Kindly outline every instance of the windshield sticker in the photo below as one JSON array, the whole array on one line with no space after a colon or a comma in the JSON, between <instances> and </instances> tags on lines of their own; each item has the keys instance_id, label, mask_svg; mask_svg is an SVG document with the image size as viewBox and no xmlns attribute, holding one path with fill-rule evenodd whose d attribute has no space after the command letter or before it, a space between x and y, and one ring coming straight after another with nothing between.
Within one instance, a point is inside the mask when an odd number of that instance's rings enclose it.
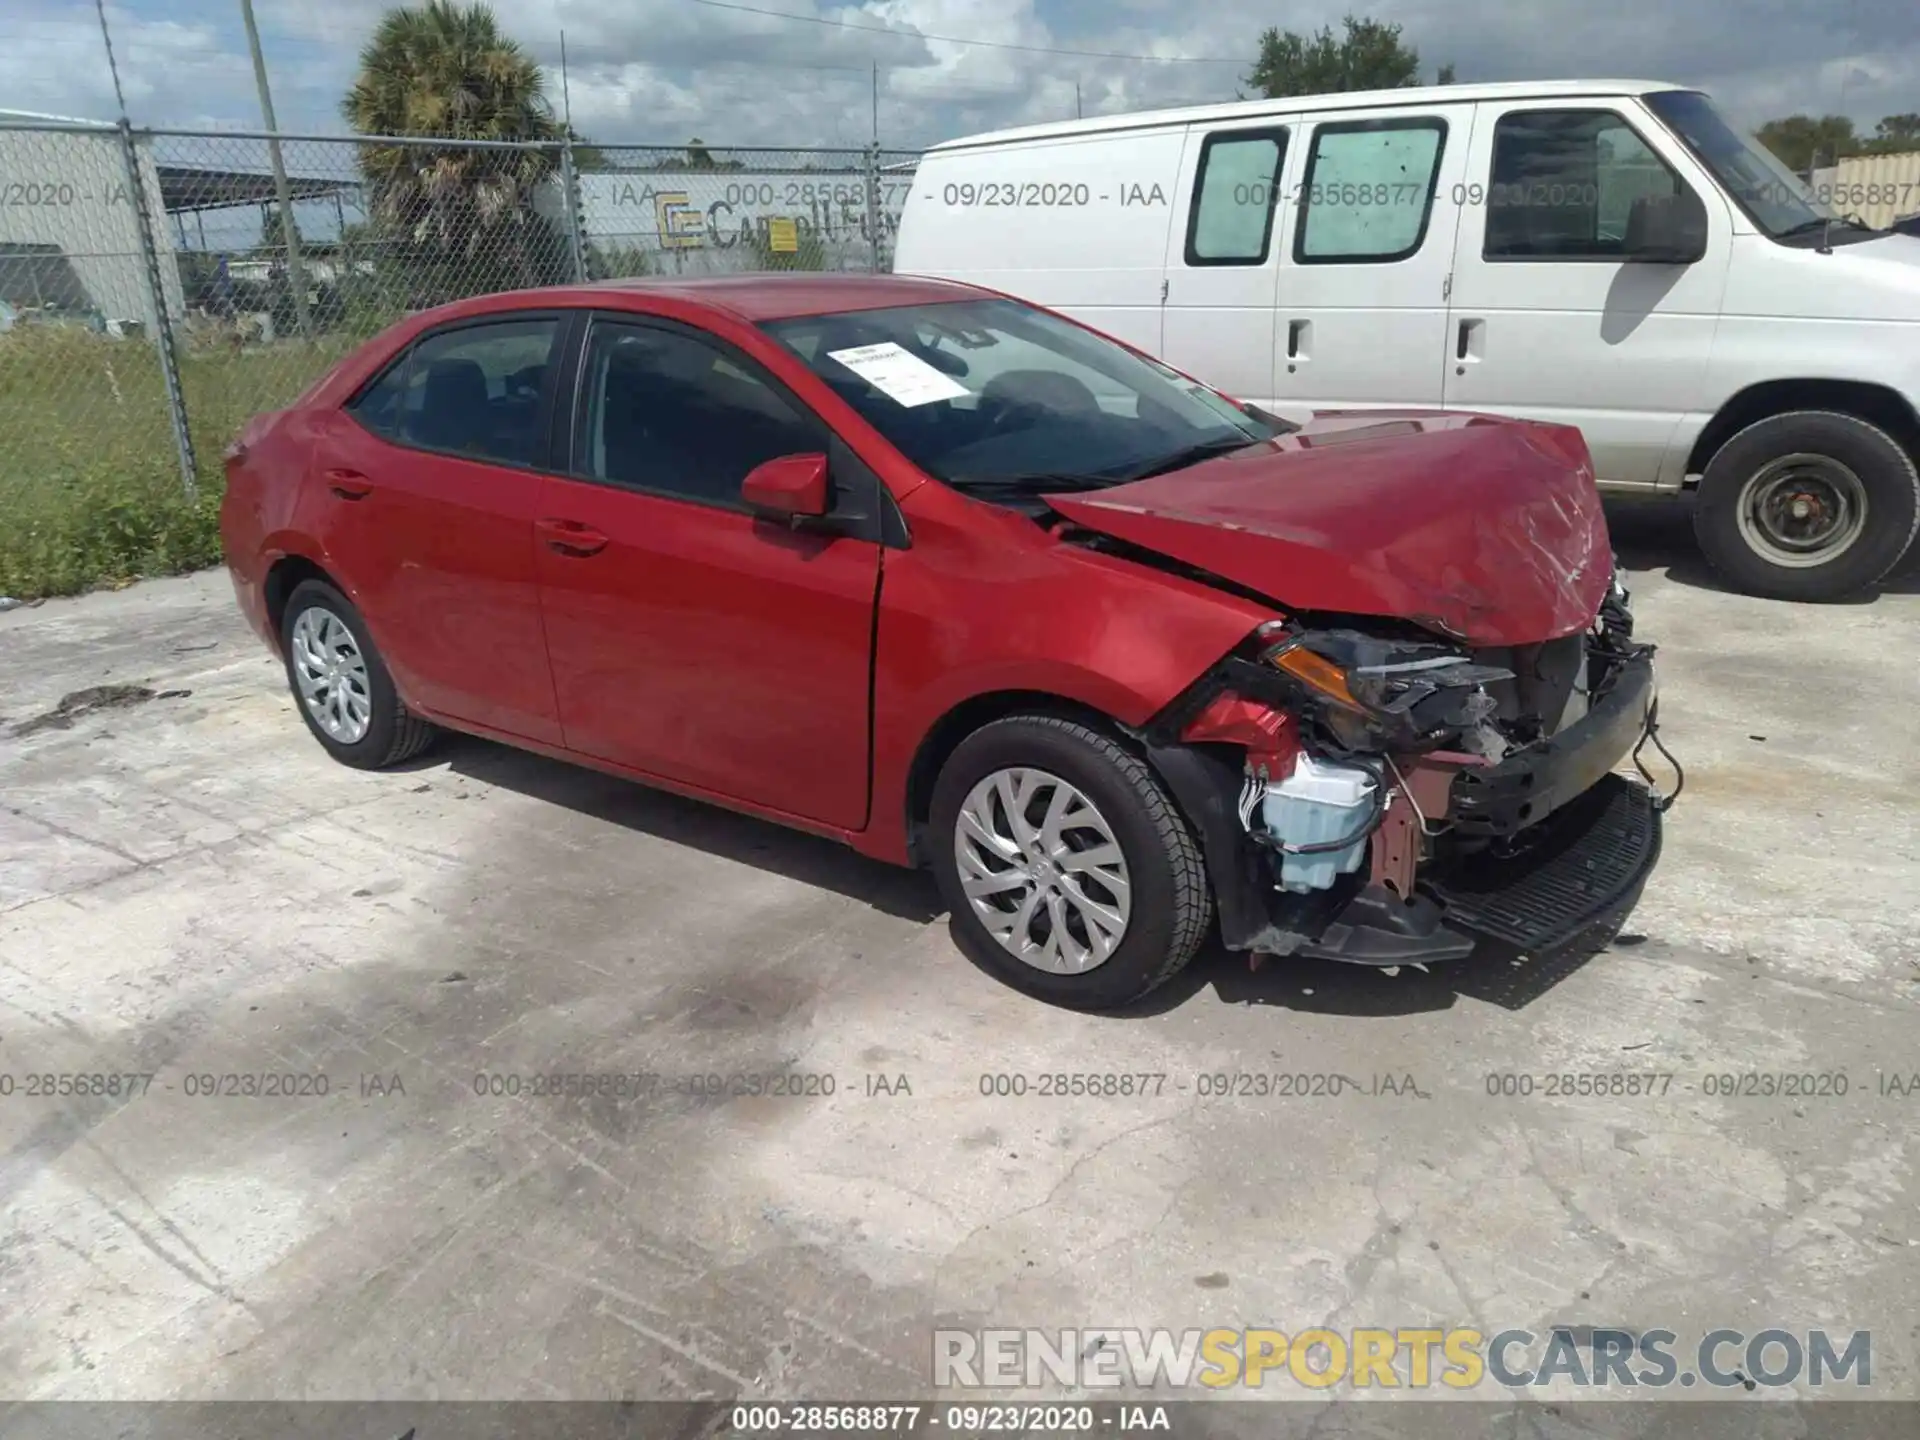
<instances>
[{"instance_id":1,"label":"windshield sticker","mask_svg":"<svg viewBox=\"0 0 1920 1440\"><path fill-rule=\"evenodd\" d=\"M972 393L948 376L892 341L828 352L829 357L849 369L903 407L915 407L939 401L965 397Z\"/></svg>"}]
</instances>

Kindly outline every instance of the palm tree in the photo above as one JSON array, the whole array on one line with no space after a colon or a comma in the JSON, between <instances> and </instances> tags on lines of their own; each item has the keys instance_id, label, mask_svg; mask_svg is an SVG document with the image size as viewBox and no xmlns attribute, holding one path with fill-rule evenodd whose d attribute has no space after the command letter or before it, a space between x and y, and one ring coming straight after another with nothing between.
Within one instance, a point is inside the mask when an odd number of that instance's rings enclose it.
<instances>
[{"instance_id":1,"label":"palm tree","mask_svg":"<svg viewBox=\"0 0 1920 1440\"><path fill-rule=\"evenodd\" d=\"M564 248L557 233L534 209L534 196L557 171L558 150L384 145L371 140L360 147L360 163L368 185L370 218L384 232L401 240L414 259L438 271L435 297L558 280ZM527 52L502 31L490 6L431 0L419 7L386 11L360 56L359 74L341 105L343 116L362 135L466 140L558 142L563 132L544 93L542 72Z\"/></svg>"}]
</instances>

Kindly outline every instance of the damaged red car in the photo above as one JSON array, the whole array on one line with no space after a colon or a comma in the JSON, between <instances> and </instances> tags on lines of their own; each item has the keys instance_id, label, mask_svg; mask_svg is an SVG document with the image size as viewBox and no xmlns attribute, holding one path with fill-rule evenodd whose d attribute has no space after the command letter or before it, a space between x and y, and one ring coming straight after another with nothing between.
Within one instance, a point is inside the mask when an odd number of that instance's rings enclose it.
<instances>
[{"instance_id":1,"label":"damaged red car","mask_svg":"<svg viewBox=\"0 0 1920 1440\"><path fill-rule=\"evenodd\" d=\"M581 286L477 298L414 317L361 348L288 410L255 418L230 449L222 535L242 610L281 656L307 728L336 759L371 769L407 760L443 726L586 764L844 841L873 857L932 868L964 951L1008 984L1061 1005L1103 1009L1133 1000L1179 971L1214 926L1229 950L1394 965L1463 959L1482 938L1538 952L1630 904L1658 855L1661 801L1615 769L1655 730L1653 648L1635 640L1582 439L1570 428L1449 413L1339 414L1295 429L1059 315L973 287L893 276L767 275Z\"/></svg>"}]
</instances>

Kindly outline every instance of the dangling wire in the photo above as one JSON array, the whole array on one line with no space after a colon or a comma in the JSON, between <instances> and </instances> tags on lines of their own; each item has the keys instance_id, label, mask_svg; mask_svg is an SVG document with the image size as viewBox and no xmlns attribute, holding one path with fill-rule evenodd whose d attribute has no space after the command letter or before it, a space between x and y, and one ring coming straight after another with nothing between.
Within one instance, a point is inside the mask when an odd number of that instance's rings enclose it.
<instances>
[{"instance_id":1,"label":"dangling wire","mask_svg":"<svg viewBox=\"0 0 1920 1440\"><path fill-rule=\"evenodd\" d=\"M1240 821L1244 830L1251 832L1253 815L1264 795L1265 783L1261 775L1249 771L1246 775L1240 795L1237 808Z\"/></svg>"},{"instance_id":2,"label":"dangling wire","mask_svg":"<svg viewBox=\"0 0 1920 1440\"><path fill-rule=\"evenodd\" d=\"M1684 769L1658 736L1657 700L1649 709L1643 734L1631 753L1631 758L1636 770L1646 782L1652 794L1652 803L1655 810L1662 813L1670 809L1684 789ZM1649 742L1675 771L1675 785L1671 792L1663 796L1658 791L1654 777L1641 760L1641 752Z\"/></svg>"}]
</instances>

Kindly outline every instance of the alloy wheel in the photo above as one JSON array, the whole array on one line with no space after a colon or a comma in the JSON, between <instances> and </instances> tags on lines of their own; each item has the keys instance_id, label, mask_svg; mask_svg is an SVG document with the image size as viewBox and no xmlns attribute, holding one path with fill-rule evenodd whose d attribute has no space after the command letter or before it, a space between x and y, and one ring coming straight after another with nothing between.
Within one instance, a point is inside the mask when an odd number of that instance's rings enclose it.
<instances>
[{"instance_id":1,"label":"alloy wheel","mask_svg":"<svg viewBox=\"0 0 1920 1440\"><path fill-rule=\"evenodd\" d=\"M977 917L997 943L1022 962L1054 974L1080 974L1105 962L1124 939L1130 921L1131 889L1126 858L1108 822L1087 794L1057 775L1034 768L996 769L971 788L955 822L954 853L961 885Z\"/></svg>"},{"instance_id":2,"label":"alloy wheel","mask_svg":"<svg viewBox=\"0 0 1920 1440\"><path fill-rule=\"evenodd\" d=\"M300 698L310 717L330 737L341 744L354 745L366 735L372 719L372 700L366 659L352 631L338 615L317 604L300 612L289 635L292 668Z\"/></svg>"}]
</instances>

